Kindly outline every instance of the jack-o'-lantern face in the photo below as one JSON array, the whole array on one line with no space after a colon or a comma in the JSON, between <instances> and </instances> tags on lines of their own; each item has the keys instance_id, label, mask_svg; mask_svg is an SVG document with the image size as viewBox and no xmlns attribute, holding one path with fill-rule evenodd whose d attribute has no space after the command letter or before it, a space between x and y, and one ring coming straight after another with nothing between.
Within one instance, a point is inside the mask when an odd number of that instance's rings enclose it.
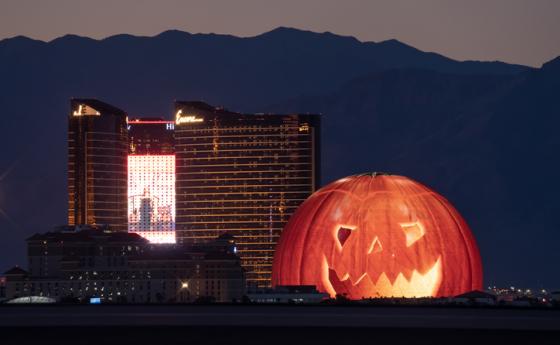
<instances>
[{"instance_id":1,"label":"jack-o'-lantern face","mask_svg":"<svg viewBox=\"0 0 560 345\"><path fill-rule=\"evenodd\" d=\"M424 215L418 215L408 207L406 201L379 195L368 200L362 200L357 211L349 217L356 223L348 224L338 224L333 227L332 235L335 250L323 257L322 270L323 285L330 294L352 292L364 296L402 296L406 297L423 296L430 296L437 292L441 281L441 252L434 248L430 250L429 245L432 238L419 218L424 218ZM419 250L424 253L420 257Z\"/></svg>"},{"instance_id":2,"label":"jack-o'-lantern face","mask_svg":"<svg viewBox=\"0 0 560 345\"><path fill-rule=\"evenodd\" d=\"M314 285L331 295L344 294L351 298L400 296L405 297L436 296L453 295L479 288L482 284L480 261L477 249L469 229L460 216L445 199L424 186L404 177L372 174L351 177L335 182L315 193L298 209L284 230L276 252L273 268L273 285Z\"/></svg>"}]
</instances>

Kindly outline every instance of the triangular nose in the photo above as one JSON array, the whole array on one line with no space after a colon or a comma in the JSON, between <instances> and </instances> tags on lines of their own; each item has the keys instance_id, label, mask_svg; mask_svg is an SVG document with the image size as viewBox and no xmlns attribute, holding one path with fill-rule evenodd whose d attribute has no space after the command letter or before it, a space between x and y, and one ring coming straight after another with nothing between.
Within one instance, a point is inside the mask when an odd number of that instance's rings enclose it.
<instances>
[{"instance_id":1,"label":"triangular nose","mask_svg":"<svg viewBox=\"0 0 560 345\"><path fill-rule=\"evenodd\" d=\"M372 241L368 249L368 254L377 253L381 252L382 250L382 245L378 237L376 236Z\"/></svg>"}]
</instances>

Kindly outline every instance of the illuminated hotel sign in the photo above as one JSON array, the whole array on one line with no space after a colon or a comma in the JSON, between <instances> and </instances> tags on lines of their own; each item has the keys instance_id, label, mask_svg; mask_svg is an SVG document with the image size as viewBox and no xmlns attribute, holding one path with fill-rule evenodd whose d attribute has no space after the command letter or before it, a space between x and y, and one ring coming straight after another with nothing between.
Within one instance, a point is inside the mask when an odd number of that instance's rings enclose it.
<instances>
[{"instance_id":1,"label":"illuminated hotel sign","mask_svg":"<svg viewBox=\"0 0 560 345\"><path fill-rule=\"evenodd\" d=\"M98 111L93 108L83 104L80 104L78 108L78 109L73 112L73 116L85 116L92 115L99 116L100 114Z\"/></svg>"},{"instance_id":2,"label":"illuminated hotel sign","mask_svg":"<svg viewBox=\"0 0 560 345\"><path fill-rule=\"evenodd\" d=\"M128 155L128 232L136 233L154 243L175 243L175 155Z\"/></svg>"},{"instance_id":3,"label":"illuminated hotel sign","mask_svg":"<svg viewBox=\"0 0 560 345\"><path fill-rule=\"evenodd\" d=\"M306 123L304 123L299 126L299 132L309 132L309 125Z\"/></svg>"},{"instance_id":4,"label":"illuminated hotel sign","mask_svg":"<svg viewBox=\"0 0 560 345\"><path fill-rule=\"evenodd\" d=\"M176 118L175 123L178 125L184 123L198 123L205 122L203 118L196 117L196 115L184 115L182 114L182 110L179 110L176 114Z\"/></svg>"}]
</instances>

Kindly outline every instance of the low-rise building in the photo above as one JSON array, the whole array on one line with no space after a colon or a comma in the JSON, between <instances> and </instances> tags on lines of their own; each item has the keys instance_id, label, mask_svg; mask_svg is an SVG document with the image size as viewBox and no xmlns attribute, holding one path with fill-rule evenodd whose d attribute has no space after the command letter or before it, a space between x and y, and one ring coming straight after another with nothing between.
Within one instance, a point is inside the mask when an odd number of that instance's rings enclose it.
<instances>
[{"instance_id":1,"label":"low-rise building","mask_svg":"<svg viewBox=\"0 0 560 345\"><path fill-rule=\"evenodd\" d=\"M254 303L285 303L310 304L319 303L329 298L329 294L319 292L314 285L289 285L285 286L277 286L273 288L257 289L248 293L249 300Z\"/></svg>"},{"instance_id":2,"label":"low-rise building","mask_svg":"<svg viewBox=\"0 0 560 345\"><path fill-rule=\"evenodd\" d=\"M54 298L59 301L87 301L91 298L100 298L101 302L152 303L187 303L201 299L219 302L230 302L242 299L245 293L244 273L238 256L234 254L235 246L232 238L227 236L219 238L210 246L200 246L190 247L172 244L150 244L147 240L136 234L110 231L93 228L89 228L77 231L65 231L69 229L34 235L27 240L29 263L29 272L17 266L5 272L6 297L10 299L31 296L42 296Z\"/></svg>"},{"instance_id":3,"label":"low-rise building","mask_svg":"<svg viewBox=\"0 0 560 345\"><path fill-rule=\"evenodd\" d=\"M479 305L496 305L496 295L483 291L474 290L474 291L467 292L456 296L451 299L451 303L452 302L460 304Z\"/></svg>"}]
</instances>

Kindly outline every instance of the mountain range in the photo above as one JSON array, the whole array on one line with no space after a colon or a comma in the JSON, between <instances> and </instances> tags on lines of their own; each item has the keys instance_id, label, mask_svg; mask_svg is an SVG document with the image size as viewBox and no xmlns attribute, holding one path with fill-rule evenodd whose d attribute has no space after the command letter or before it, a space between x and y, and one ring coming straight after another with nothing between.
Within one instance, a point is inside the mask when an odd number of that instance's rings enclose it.
<instances>
[{"instance_id":1,"label":"mountain range","mask_svg":"<svg viewBox=\"0 0 560 345\"><path fill-rule=\"evenodd\" d=\"M560 187L556 178L560 171L556 156L560 148L560 140L556 132L560 121L560 57L536 68L498 62L456 61L435 53L424 52L395 40L379 42L361 42L351 37L286 28L279 28L258 36L245 38L223 35L167 31L153 37L119 35L100 40L68 35L46 43L20 36L0 41L0 179L0 268L24 261L24 239L35 232L42 232L66 221L66 133L69 99L73 97L97 98L122 108L133 117L150 116L170 117L173 100L201 100L233 110L247 112L309 112L322 114L322 184L347 175L371 171L382 171L405 175L428 185L448 198L466 218L478 240L483 260L487 284L560 287L560 277L553 274L560 255L555 245L560 239L560 204L556 200Z\"/></svg>"}]
</instances>

